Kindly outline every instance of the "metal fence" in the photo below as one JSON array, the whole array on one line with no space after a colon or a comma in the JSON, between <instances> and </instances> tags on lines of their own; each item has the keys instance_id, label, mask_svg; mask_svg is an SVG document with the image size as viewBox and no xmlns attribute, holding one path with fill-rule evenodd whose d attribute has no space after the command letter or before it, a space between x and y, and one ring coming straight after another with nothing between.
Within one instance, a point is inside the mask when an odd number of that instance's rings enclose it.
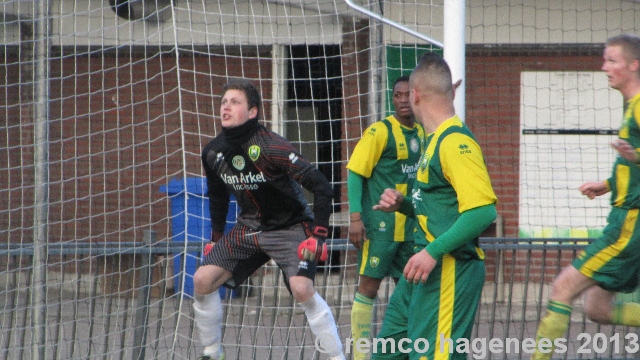
<instances>
[{"instance_id":1,"label":"metal fence","mask_svg":"<svg viewBox=\"0 0 640 360\"><path fill-rule=\"evenodd\" d=\"M0 321L1 359L35 359L44 352L47 359L188 359L198 357L200 349L195 332L191 296L173 289L187 273L171 271L174 261L201 250L202 243L157 243L151 231L145 235L145 243L83 243L48 244L46 251L49 257L56 257L56 266L47 269L46 294L46 343L44 349L34 348L33 317L34 306L31 294L31 275L18 265L29 261L34 249L28 246L0 245L0 255L8 269L2 273ZM562 267L566 265L591 239L545 239L481 238L481 244L487 255L487 278L468 351L470 358L511 359L530 358L522 342L529 337L533 340L539 319L544 313L549 283ZM268 263L237 291L226 291L224 295L224 344L228 359L319 359L303 312L288 294L278 268ZM566 359L589 358L633 358L636 354L627 337L635 332L623 326L600 326L585 319L579 301L575 306L567 338L567 351L557 356ZM343 238L329 241L331 253L341 258L340 263L327 263L320 271L316 280L316 288L332 307L342 338L350 338L350 311L357 280L352 259L355 251ZM374 331L378 329L394 286L392 281L384 281L376 305ZM503 345L487 352L489 341Z\"/></svg>"}]
</instances>

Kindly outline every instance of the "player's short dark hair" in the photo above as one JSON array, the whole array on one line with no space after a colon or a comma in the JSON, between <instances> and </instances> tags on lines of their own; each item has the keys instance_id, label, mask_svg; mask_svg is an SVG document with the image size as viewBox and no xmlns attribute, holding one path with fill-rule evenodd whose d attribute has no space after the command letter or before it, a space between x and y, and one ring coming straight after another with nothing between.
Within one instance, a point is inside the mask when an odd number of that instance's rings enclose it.
<instances>
[{"instance_id":1,"label":"player's short dark hair","mask_svg":"<svg viewBox=\"0 0 640 360\"><path fill-rule=\"evenodd\" d=\"M627 58L627 60L631 61L636 60L640 60L640 37L635 35L627 34L623 34L615 36L608 39L605 46L621 46Z\"/></svg>"},{"instance_id":2,"label":"player's short dark hair","mask_svg":"<svg viewBox=\"0 0 640 360\"><path fill-rule=\"evenodd\" d=\"M230 90L238 90L244 92L247 99L249 109L256 107L258 111L256 117L257 119L260 114L261 100L261 96L259 91L257 87L252 83L246 80L232 80L227 83L223 88L223 94Z\"/></svg>"},{"instance_id":3,"label":"player's short dark hair","mask_svg":"<svg viewBox=\"0 0 640 360\"><path fill-rule=\"evenodd\" d=\"M435 53L423 53L418 60L416 68L433 68L438 70L438 72L442 72L446 73L451 74L451 71L449 66L443 57Z\"/></svg>"},{"instance_id":4,"label":"player's short dark hair","mask_svg":"<svg viewBox=\"0 0 640 360\"><path fill-rule=\"evenodd\" d=\"M401 76L397 78L393 84L392 89L392 91L394 91L397 84L401 82L406 82L408 83L410 79L409 76Z\"/></svg>"},{"instance_id":5,"label":"player's short dark hair","mask_svg":"<svg viewBox=\"0 0 640 360\"><path fill-rule=\"evenodd\" d=\"M439 55L434 53L433 53L424 53L418 60L417 64L410 77L410 83L412 88L421 87L427 87L440 93L452 92L452 76L450 68L446 61ZM418 77L422 78L418 81ZM421 85L417 83L421 81Z\"/></svg>"}]
</instances>

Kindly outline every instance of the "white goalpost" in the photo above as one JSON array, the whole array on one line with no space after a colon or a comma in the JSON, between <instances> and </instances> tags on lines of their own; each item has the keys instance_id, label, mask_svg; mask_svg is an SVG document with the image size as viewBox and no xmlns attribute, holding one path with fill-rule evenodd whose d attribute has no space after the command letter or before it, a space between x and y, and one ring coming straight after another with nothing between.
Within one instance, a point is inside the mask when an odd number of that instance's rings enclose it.
<instances>
[{"instance_id":1,"label":"white goalpost","mask_svg":"<svg viewBox=\"0 0 640 360\"><path fill-rule=\"evenodd\" d=\"M612 34L640 32L640 5L633 1L471 0L404 1L336 0L6 0L0 3L0 359L193 359L201 354L193 318L193 276L211 232L206 185L200 157L203 147L220 132L219 111L222 87L232 79L245 78L258 86L262 94L261 122L292 142L330 180L335 194L330 226L330 259L321 266L314 284L333 311L341 338L351 337L350 314L358 279L357 251L348 244L348 209L345 166L365 127L393 113L389 88L398 76L409 75L421 53L442 53L451 67L454 80L464 80L456 95L456 110L473 131L482 147L499 201L500 222L483 234L487 267L486 285L474 335L529 337L540 314L550 278L584 244L575 238L598 236L608 202L586 203L572 194L575 182L607 177L612 155L605 144L615 135L622 105L600 76L602 43ZM303 312L288 293L278 267L268 262L237 290L223 292L224 344L227 359L321 359ZM378 295L372 332L379 330L394 282L386 279ZM573 330L618 331L596 328L582 318L571 325ZM232 203L227 220L233 225L237 210Z\"/></svg>"}]
</instances>

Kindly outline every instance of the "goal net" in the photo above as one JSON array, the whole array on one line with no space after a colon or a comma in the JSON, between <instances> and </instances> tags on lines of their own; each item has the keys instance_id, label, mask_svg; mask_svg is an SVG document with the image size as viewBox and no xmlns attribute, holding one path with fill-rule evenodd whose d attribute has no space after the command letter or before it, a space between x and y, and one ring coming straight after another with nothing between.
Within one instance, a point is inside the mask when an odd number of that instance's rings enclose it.
<instances>
[{"instance_id":1,"label":"goal net","mask_svg":"<svg viewBox=\"0 0 640 360\"><path fill-rule=\"evenodd\" d=\"M232 0L6 0L0 3L0 307L0 359L68 359L73 358L192 359L202 354L193 320L193 276L211 232L206 184L200 158L203 147L220 132L219 111L223 85L233 79L247 79L259 87L262 96L261 123L290 140L332 183L334 194L329 260L320 267L315 286L333 311L342 340L350 337L350 312L357 285L357 252L347 241L349 223L345 166L365 127L391 114L390 87L398 76L410 74L420 53L444 51L393 26L369 18L359 7L434 39L443 40L444 1ZM620 123L622 103L600 72L602 44L610 35L639 30L638 7L634 1L519 1L499 2L472 0L466 3L467 72L464 77L467 121L482 147L498 199L499 220L483 236L506 238L536 238L543 247L548 239L597 237L604 225L609 200L585 201L576 191L579 182L608 178L614 154L608 146ZM303 313L285 288L279 267L268 262L237 290L223 290L223 343L228 359L321 359ZM545 300L546 284L582 245L578 240L567 250L502 250L487 241L487 285L478 319L479 336L499 334L531 338ZM375 306L373 333L379 329L394 282L385 279ZM232 202L227 220L229 228L234 223L237 209Z\"/></svg>"}]
</instances>

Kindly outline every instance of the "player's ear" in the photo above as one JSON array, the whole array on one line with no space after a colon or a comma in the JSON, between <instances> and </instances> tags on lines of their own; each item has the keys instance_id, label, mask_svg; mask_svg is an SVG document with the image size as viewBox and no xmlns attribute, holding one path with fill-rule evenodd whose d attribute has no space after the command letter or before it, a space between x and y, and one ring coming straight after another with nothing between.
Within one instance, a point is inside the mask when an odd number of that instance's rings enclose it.
<instances>
[{"instance_id":1,"label":"player's ear","mask_svg":"<svg viewBox=\"0 0 640 360\"><path fill-rule=\"evenodd\" d=\"M462 83L462 79L459 79L459 80L452 84L452 95L455 100L455 95L458 88L461 84Z\"/></svg>"},{"instance_id":2,"label":"player's ear","mask_svg":"<svg viewBox=\"0 0 640 360\"><path fill-rule=\"evenodd\" d=\"M256 117L258 113L258 108L254 106L250 109L249 110L249 119L252 119Z\"/></svg>"},{"instance_id":3,"label":"player's ear","mask_svg":"<svg viewBox=\"0 0 640 360\"><path fill-rule=\"evenodd\" d=\"M410 99L409 99L411 104L416 104L419 102L420 94L415 88L411 88L410 91Z\"/></svg>"},{"instance_id":4,"label":"player's ear","mask_svg":"<svg viewBox=\"0 0 640 360\"><path fill-rule=\"evenodd\" d=\"M639 73L640 71L640 60L636 59L637 60L633 60L630 65L631 66L631 70L635 73Z\"/></svg>"}]
</instances>

